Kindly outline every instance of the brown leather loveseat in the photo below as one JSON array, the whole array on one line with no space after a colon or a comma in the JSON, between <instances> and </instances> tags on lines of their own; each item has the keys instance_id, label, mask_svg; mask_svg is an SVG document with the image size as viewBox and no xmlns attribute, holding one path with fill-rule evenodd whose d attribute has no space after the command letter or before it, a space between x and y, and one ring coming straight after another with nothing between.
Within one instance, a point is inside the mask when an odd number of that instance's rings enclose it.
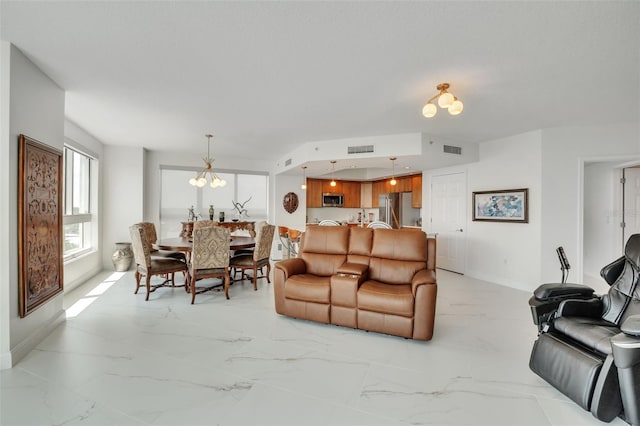
<instances>
[{"instance_id":1,"label":"brown leather loveseat","mask_svg":"<svg viewBox=\"0 0 640 426\"><path fill-rule=\"evenodd\" d=\"M421 340L431 340L433 332L437 289L435 266L436 239L428 238L423 231L358 228L351 228L343 226L309 226L303 236L298 258L289 259L276 263L274 272L275 284L274 290L276 311L280 314L292 317L368 330Z\"/></svg>"}]
</instances>

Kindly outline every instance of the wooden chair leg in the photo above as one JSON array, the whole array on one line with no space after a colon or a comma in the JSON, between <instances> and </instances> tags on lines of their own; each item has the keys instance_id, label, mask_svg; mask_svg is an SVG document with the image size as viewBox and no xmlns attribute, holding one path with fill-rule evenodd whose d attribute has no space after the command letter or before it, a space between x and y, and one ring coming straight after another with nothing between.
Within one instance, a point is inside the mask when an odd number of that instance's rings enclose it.
<instances>
[{"instance_id":1,"label":"wooden chair leg","mask_svg":"<svg viewBox=\"0 0 640 426\"><path fill-rule=\"evenodd\" d=\"M194 276L192 276L190 286L192 298L191 299L191 304L194 304L196 295L196 277Z\"/></svg>"},{"instance_id":2,"label":"wooden chair leg","mask_svg":"<svg viewBox=\"0 0 640 426\"><path fill-rule=\"evenodd\" d=\"M147 291L145 301L148 301L151 290L150 279L151 281L151 274L148 272L147 271L146 278L146 287Z\"/></svg>"},{"instance_id":3,"label":"wooden chair leg","mask_svg":"<svg viewBox=\"0 0 640 426\"><path fill-rule=\"evenodd\" d=\"M266 264L267 268L267 276L266 274L267 281L268 283L272 283L270 281L269 275L270 277L271 268L270 263L268 263Z\"/></svg>"},{"instance_id":4,"label":"wooden chair leg","mask_svg":"<svg viewBox=\"0 0 640 426\"><path fill-rule=\"evenodd\" d=\"M224 289L225 295L227 300L229 300L229 292L230 278L229 274L225 274L224 279Z\"/></svg>"},{"instance_id":5,"label":"wooden chair leg","mask_svg":"<svg viewBox=\"0 0 640 426\"><path fill-rule=\"evenodd\" d=\"M253 268L253 281L254 291L257 291L257 267L256 263L254 263Z\"/></svg>"},{"instance_id":6,"label":"wooden chair leg","mask_svg":"<svg viewBox=\"0 0 640 426\"><path fill-rule=\"evenodd\" d=\"M140 286L141 276L140 272L137 269L135 273L136 284L136 288L134 292L134 294L137 294Z\"/></svg>"}]
</instances>

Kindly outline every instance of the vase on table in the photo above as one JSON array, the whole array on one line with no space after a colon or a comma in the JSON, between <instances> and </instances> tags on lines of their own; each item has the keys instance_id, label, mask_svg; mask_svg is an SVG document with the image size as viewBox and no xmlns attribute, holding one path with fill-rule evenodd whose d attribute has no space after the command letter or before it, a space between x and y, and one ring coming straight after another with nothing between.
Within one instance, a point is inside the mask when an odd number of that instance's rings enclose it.
<instances>
[{"instance_id":1,"label":"vase on table","mask_svg":"<svg viewBox=\"0 0 640 426\"><path fill-rule=\"evenodd\" d=\"M215 211L213 205L210 205L209 210L209 219L212 220L214 219L214 215Z\"/></svg>"},{"instance_id":2,"label":"vase on table","mask_svg":"<svg viewBox=\"0 0 640 426\"><path fill-rule=\"evenodd\" d=\"M133 253L131 247L131 243L127 242L116 242L114 251L112 255L112 261L114 268L116 272L123 272L129 270L132 262L133 257Z\"/></svg>"}]
</instances>

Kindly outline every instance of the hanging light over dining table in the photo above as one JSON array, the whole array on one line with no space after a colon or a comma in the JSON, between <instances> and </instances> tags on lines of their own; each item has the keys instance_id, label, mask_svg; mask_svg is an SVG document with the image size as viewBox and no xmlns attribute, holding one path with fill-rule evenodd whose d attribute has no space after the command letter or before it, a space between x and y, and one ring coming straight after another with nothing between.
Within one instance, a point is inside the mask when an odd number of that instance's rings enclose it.
<instances>
[{"instance_id":1,"label":"hanging light over dining table","mask_svg":"<svg viewBox=\"0 0 640 426\"><path fill-rule=\"evenodd\" d=\"M208 146L207 152L207 156L203 158L205 165L204 169L200 172L199 172L197 176L190 179L189 182L192 186L203 187L207 184L207 175L210 182L210 186L213 188L226 186L227 182L223 179L218 176L213 170L212 164L215 160L211 157L210 152L210 141L213 136L212 134L206 134Z\"/></svg>"}]
</instances>

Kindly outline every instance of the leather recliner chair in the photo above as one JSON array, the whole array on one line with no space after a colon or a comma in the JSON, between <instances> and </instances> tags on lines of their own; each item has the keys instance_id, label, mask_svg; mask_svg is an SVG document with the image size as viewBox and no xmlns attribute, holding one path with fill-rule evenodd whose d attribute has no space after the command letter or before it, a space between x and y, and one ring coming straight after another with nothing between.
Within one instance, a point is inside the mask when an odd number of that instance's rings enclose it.
<instances>
[{"instance_id":1,"label":"leather recliner chair","mask_svg":"<svg viewBox=\"0 0 640 426\"><path fill-rule=\"evenodd\" d=\"M539 326L539 334L532 351L529 365L531 370L601 421L609 422L618 417L633 425L640 425L640 284L640 234L634 234L627 242L624 256L601 269L601 275L610 286L608 293L601 296L594 295L593 290L585 286L570 284L544 284L537 288L529 302L534 321Z\"/></svg>"}]
</instances>

